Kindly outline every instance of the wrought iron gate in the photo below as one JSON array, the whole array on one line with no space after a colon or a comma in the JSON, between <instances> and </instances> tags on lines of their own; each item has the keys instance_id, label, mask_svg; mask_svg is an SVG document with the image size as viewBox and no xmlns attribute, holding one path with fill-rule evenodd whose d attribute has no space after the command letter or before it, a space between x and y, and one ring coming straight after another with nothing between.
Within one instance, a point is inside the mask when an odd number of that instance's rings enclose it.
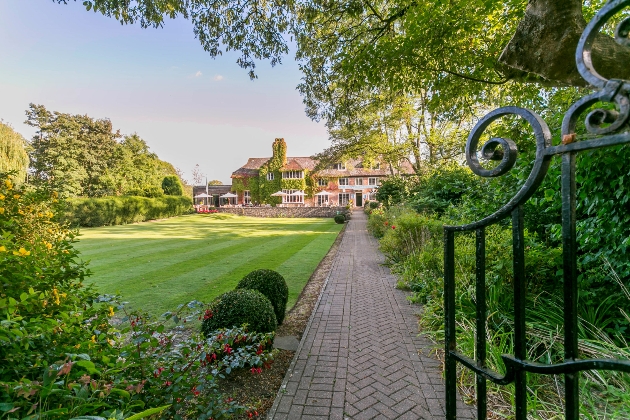
<instances>
[{"instance_id":1,"label":"wrought iron gate","mask_svg":"<svg viewBox=\"0 0 630 420\"><path fill-rule=\"evenodd\" d=\"M477 159L477 150L482 134L492 122L506 115L518 115L527 121L533 129L536 141L536 156L531 173L517 194L504 206L492 215L468 225L444 227L445 255L444 261L446 412L447 419L456 419L456 364L460 363L476 373L478 420L485 420L487 409L486 380L503 386L515 382L515 411L517 420L526 419L526 372L541 374L565 374L565 411L567 419L579 419L579 372L587 370L613 370L630 372L630 361L610 359L578 359L577 314L576 210L575 158L580 151L630 143L630 81L613 79L607 80L596 72L591 59L591 47L598 32L612 17L630 4L630 0L610 0L588 25L581 36L576 53L577 67L582 76L596 91L579 100L566 112L562 125L562 144L555 146L551 145L551 133L545 122L531 110L515 107L506 107L495 110L481 119L468 137L466 148L467 162L475 174L484 177L497 177L509 171L517 161L517 146L512 140L493 137L482 146L480 153L486 159L501 161L494 169L484 169ZM523 205L540 185L545 176L551 160L556 154L561 156L562 235L564 292L564 363L542 364L528 361L526 351L525 310L526 293L525 276ZM503 375L486 368L485 227L512 216L513 245L514 299L514 355L502 355L507 373ZM455 311L455 232L476 232L476 360L458 352L456 346ZM575 128L580 115L597 102L615 103L617 111L597 109L588 114L585 121L588 132L597 137L577 141ZM614 39L620 44L630 47L630 17L618 24Z\"/></svg>"}]
</instances>

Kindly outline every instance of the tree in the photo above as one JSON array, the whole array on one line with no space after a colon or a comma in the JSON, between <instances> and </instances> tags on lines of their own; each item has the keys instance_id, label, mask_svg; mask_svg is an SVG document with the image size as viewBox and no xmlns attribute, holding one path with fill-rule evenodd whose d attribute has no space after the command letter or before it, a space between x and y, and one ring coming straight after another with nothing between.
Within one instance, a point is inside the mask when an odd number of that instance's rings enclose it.
<instances>
[{"instance_id":1,"label":"tree","mask_svg":"<svg viewBox=\"0 0 630 420\"><path fill-rule=\"evenodd\" d=\"M192 169L192 173L193 181L194 185L202 185L204 181L205 176L201 171L199 164L196 164L194 168Z\"/></svg>"},{"instance_id":2,"label":"tree","mask_svg":"<svg viewBox=\"0 0 630 420\"><path fill-rule=\"evenodd\" d=\"M17 171L17 179L21 180L25 179L27 169L29 164L29 160L26 148L27 143L23 136L15 131L8 125L0 122L0 172Z\"/></svg>"},{"instance_id":3,"label":"tree","mask_svg":"<svg viewBox=\"0 0 630 420\"><path fill-rule=\"evenodd\" d=\"M438 2L423 0L404 0L374 2L367 0L351 0L344 2L313 0L275 0L268 2L246 0L85 0L85 8L114 18L124 24L138 22L144 27L161 27L166 19L182 16L192 21L194 34L212 57L220 56L224 49L239 51L238 65L248 70L254 79L255 60L269 60L272 65L279 63L288 51L287 39L297 39L302 58L312 55L314 43L316 61L306 64L307 72L319 71L324 80L329 70L344 68L348 72L355 64L356 82L382 77L392 83L404 85L414 84L417 72L430 72L436 80L458 78L470 81L500 83L510 80L522 82L540 81L554 85L584 85L575 68L574 51L585 23L606 0L529 0L527 4L522 0L485 1L481 0ZM609 35L601 35L594 44L595 64L605 74L628 79L630 70L625 65L629 56L627 49L615 44ZM69 0L52 0L63 4Z\"/></svg>"},{"instance_id":4,"label":"tree","mask_svg":"<svg viewBox=\"0 0 630 420\"><path fill-rule=\"evenodd\" d=\"M218 180L212 180L208 182L209 187L211 185L223 185L222 181Z\"/></svg>"},{"instance_id":5,"label":"tree","mask_svg":"<svg viewBox=\"0 0 630 420\"><path fill-rule=\"evenodd\" d=\"M45 183L61 193L75 196L82 195L93 196L104 195L104 186L102 180L105 171L113 165L113 153L116 148L116 139L120 137L119 132L113 132L111 121L104 119L95 120L85 115L74 115L48 111L43 105L30 104L25 123L38 129L31 141L30 159L33 175L32 182L39 185Z\"/></svg>"},{"instance_id":6,"label":"tree","mask_svg":"<svg viewBox=\"0 0 630 420\"><path fill-rule=\"evenodd\" d=\"M163 190L165 195L170 195L179 196L183 195L183 188L181 183L179 179L176 175L167 175L162 181L161 186Z\"/></svg>"}]
</instances>

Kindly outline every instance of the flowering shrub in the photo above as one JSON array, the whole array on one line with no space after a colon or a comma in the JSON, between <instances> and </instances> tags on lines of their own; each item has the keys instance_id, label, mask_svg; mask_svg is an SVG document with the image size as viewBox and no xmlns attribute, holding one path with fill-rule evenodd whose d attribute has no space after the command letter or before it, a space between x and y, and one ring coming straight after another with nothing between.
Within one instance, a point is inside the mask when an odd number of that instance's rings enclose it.
<instances>
[{"instance_id":1,"label":"flowering shrub","mask_svg":"<svg viewBox=\"0 0 630 420\"><path fill-rule=\"evenodd\" d=\"M219 213L218 209L212 208L214 209L202 208L198 208L197 211L197 213L211 214Z\"/></svg>"}]
</instances>

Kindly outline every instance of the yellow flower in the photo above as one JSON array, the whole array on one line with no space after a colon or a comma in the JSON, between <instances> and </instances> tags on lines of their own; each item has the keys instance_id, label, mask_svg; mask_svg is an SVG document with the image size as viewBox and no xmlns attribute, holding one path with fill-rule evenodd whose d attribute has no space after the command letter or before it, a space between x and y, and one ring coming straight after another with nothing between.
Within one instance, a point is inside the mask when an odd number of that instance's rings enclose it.
<instances>
[{"instance_id":1,"label":"yellow flower","mask_svg":"<svg viewBox=\"0 0 630 420\"><path fill-rule=\"evenodd\" d=\"M109 338L107 338L107 341L110 346L113 346L114 345L114 341Z\"/></svg>"},{"instance_id":2,"label":"yellow flower","mask_svg":"<svg viewBox=\"0 0 630 420\"><path fill-rule=\"evenodd\" d=\"M47 211L46 214L46 215L48 218L52 218L54 215L51 211Z\"/></svg>"},{"instance_id":3,"label":"yellow flower","mask_svg":"<svg viewBox=\"0 0 630 420\"><path fill-rule=\"evenodd\" d=\"M95 335L92 335L91 340L93 343L96 343L96 339Z\"/></svg>"},{"instance_id":4,"label":"yellow flower","mask_svg":"<svg viewBox=\"0 0 630 420\"><path fill-rule=\"evenodd\" d=\"M57 191L53 191L52 193L52 197L54 198L58 198L58 194Z\"/></svg>"},{"instance_id":5,"label":"yellow flower","mask_svg":"<svg viewBox=\"0 0 630 420\"><path fill-rule=\"evenodd\" d=\"M18 212L19 214L24 215L25 214L23 210L19 209Z\"/></svg>"},{"instance_id":6,"label":"yellow flower","mask_svg":"<svg viewBox=\"0 0 630 420\"><path fill-rule=\"evenodd\" d=\"M64 250L62 251L64 254L68 254L70 252L68 250Z\"/></svg>"},{"instance_id":7,"label":"yellow flower","mask_svg":"<svg viewBox=\"0 0 630 420\"><path fill-rule=\"evenodd\" d=\"M42 303L44 308L45 307L46 307L48 302L46 301L48 300L44 300Z\"/></svg>"},{"instance_id":8,"label":"yellow flower","mask_svg":"<svg viewBox=\"0 0 630 420\"><path fill-rule=\"evenodd\" d=\"M0 194L0 200L4 200L5 198L6 197L2 194Z\"/></svg>"},{"instance_id":9,"label":"yellow flower","mask_svg":"<svg viewBox=\"0 0 630 420\"><path fill-rule=\"evenodd\" d=\"M108 316L113 317L115 314L113 310L113 306L112 308L110 305L109 310Z\"/></svg>"},{"instance_id":10,"label":"yellow flower","mask_svg":"<svg viewBox=\"0 0 630 420\"><path fill-rule=\"evenodd\" d=\"M7 250L5 246L0 246L0 252L7 252Z\"/></svg>"},{"instance_id":11,"label":"yellow flower","mask_svg":"<svg viewBox=\"0 0 630 420\"><path fill-rule=\"evenodd\" d=\"M28 251L24 248L23 247L18 250L20 251L13 251L13 254L19 256L28 256L30 255L30 251Z\"/></svg>"},{"instance_id":12,"label":"yellow flower","mask_svg":"<svg viewBox=\"0 0 630 420\"><path fill-rule=\"evenodd\" d=\"M11 190L13 187L13 185L11 181L7 179L6 181L5 179L5 185L7 188L7 189Z\"/></svg>"},{"instance_id":13,"label":"yellow flower","mask_svg":"<svg viewBox=\"0 0 630 420\"><path fill-rule=\"evenodd\" d=\"M4 214L5 210L3 207L0 207L0 214Z\"/></svg>"},{"instance_id":14,"label":"yellow flower","mask_svg":"<svg viewBox=\"0 0 630 420\"><path fill-rule=\"evenodd\" d=\"M80 342L79 344L75 345L74 348L79 349L81 346Z\"/></svg>"},{"instance_id":15,"label":"yellow flower","mask_svg":"<svg viewBox=\"0 0 630 420\"><path fill-rule=\"evenodd\" d=\"M65 293L61 293L60 296L64 298L68 297L67 296L67 293L63 292ZM76 314L77 316L79 315L77 314Z\"/></svg>"},{"instance_id":16,"label":"yellow flower","mask_svg":"<svg viewBox=\"0 0 630 420\"><path fill-rule=\"evenodd\" d=\"M15 199L19 199L20 197L20 195L18 194L16 194L12 197Z\"/></svg>"},{"instance_id":17,"label":"yellow flower","mask_svg":"<svg viewBox=\"0 0 630 420\"><path fill-rule=\"evenodd\" d=\"M44 243L47 249L50 249L48 250L52 249L52 244L48 242L44 241Z\"/></svg>"}]
</instances>

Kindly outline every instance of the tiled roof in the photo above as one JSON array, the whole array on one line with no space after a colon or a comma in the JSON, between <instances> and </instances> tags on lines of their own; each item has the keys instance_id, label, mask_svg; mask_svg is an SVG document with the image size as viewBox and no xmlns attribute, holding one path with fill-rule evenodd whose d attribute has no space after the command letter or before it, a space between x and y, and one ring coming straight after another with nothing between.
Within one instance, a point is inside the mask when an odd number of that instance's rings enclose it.
<instances>
[{"instance_id":1,"label":"tiled roof","mask_svg":"<svg viewBox=\"0 0 630 420\"><path fill-rule=\"evenodd\" d=\"M346 169L341 170L328 168L318 171L317 175L324 177L341 177L364 176L387 176L391 174L390 165L388 164L381 164L380 169L363 168L361 160L354 159L346 162ZM403 161L400 166L400 172L403 174L413 174L414 172L412 165L407 161Z\"/></svg>"},{"instance_id":2,"label":"tiled roof","mask_svg":"<svg viewBox=\"0 0 630 420\"><path fill-rule=\"evenodd\" d=\"M391 174L390 167L388 164L383 164L380 169L363 168L361 159L352 159L346 162L346 167L350 169L340 170L329 168L317 171L317 175L324 177L341 177L364 176L387 176ZM246 164L232 173L232 178L252 177L258 175L260 168L271 158L249 158ZM282 167L281 170L305 170L314 171L317 161L309 157L287 157L287 164ZM400 172L404 174L414 174L413 168L409 162L405 161L400 164L401 168Z\"/></svg>"},{"instance_id":3,"label":"tiled roof","mask_svg":"<svg viewBox=\"0 0 630 420\"><path fill-rule=\"evenodd\" d=\"M232 178L252 177L258 175L260 167L266 163L270 158L249 158L247 163L243 166L232 173Z\"/></svg>"}]
</instances>

